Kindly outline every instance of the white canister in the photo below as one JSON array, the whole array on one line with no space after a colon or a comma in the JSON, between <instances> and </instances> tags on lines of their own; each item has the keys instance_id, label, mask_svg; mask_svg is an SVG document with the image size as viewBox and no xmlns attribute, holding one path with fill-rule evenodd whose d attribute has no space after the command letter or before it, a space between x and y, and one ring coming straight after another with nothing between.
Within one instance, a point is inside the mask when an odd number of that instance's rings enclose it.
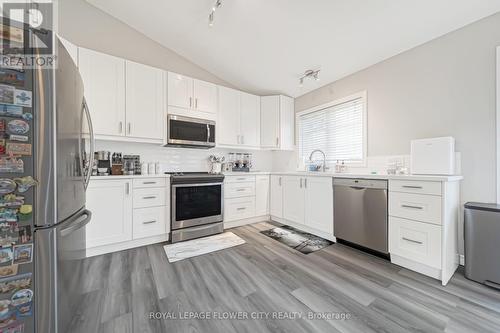
<instances>
[{"instance_id":1,"label":"white canister","mask_svg":"<svg viewBox=\"0 0 500 333\"><path fill-rule=\"evenodd\" d=\"M148 173L152 175L153 174L155 174L155 164L154 162L150 162L148 165Z\"/></svg>"},{"instance_id":2,"label":"white canister","mask_svg":"<svg viewBox=\"0 0 500 333\"><path fill-rule=\"evenodd\" d=\"M141 165L141 174L143 175L147 175L148 173L148 163L144 162Z\"/></svg>"}]
</instances>

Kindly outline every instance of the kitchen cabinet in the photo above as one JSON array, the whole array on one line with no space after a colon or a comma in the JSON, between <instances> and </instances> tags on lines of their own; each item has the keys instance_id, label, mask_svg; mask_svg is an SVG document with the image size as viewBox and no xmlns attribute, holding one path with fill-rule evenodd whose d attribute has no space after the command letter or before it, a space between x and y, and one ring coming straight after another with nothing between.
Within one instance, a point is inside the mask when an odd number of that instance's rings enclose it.
<instances>
[{"instance_id":1,"label":"kitchen cabinet","mask_svg":"<svg viewBox=\"0 0 500 333\"><path fill-rule=\"evenodd\" d=\"M211 83L195 79L175 73L169 72L168 75L168 105L171 106L200 112L211 113L217 113L217 86Z\"/></svg>"},{"instance_id":2,"label":"kitchen cabinet","mask_svg":"<svg viewBox=\"0 0 500 333\"><path fill-rule=\"evenodd\" d=\"M270 177L266 175L257 175L255 183L255 192L256 202L255 215L260 216L269 215L269 187Z\"/></svg>"},{"instance_id":3,"label":"kitchen cabinet","mask_svg":"<svg viewBox=\"0 0 500 333\"><path fill-rule=\"evenodd\" d=\"M279 175L271 175L270 178L270 216L278 218L283 218L283 187L282 185L283 177Z\"/></svg>"},{"instance_id":4,"label":"kitchen cabinet","mask_svg":"<svg viewBox=\"0 0 500 333\"><path fill-rule=\"evenodd\" d=\"M256 148L260 147L260 97L224 87L219 87L219 92L218 133L218 137L217 144L224 146L232 146Z\"/></svg>"},{"instance_id":5,"label":"kitchen cabinet","mask_svg":"<svg viewBox=\"0 0 500 333\"><path fill-rule=\"evenodd\" d=\"M112 56L84 48L79 48L78 53L78 60L79 70L83 80L85 97L92 117L94 133L97 139L108 136L115 137L121 137L125 136L125 123L126 119L125 110L125 60Z\"/></svg>"},{"instance_id":6,"label":"kitchen cabinet","mask_svg":"<svg viewBox=\"0 0 500 333\"><path fill-rule=\"evenodd\" d=\"M294 132L295 126L295 120L294 99L286 96L278 95L280 96L265 96L261 97L261 126L260 130L261 144L262 148L277 150L294 150L294 144L295 136Z\"/></svg>"},{"instance_id":7,"label":"kitchen cabinet","mask_svg":"<svg viewBox=\"0 0 500 333\"><path fill-rule=\"evenodd\" d=\"M282 178L283 190L283 218L292 222L299 224L304 224L305 214L305 195L304 178L296 176L285 176Z\"/></svg>"},{"instance_id":8,"label":"kitchen cabinet","mask_svg":"<svg viewBox=\"0 0 500 333\"><path fill-rule=\"evenodd\" d=\"M92 218L90 222L86 227L86 246L89 248L117 243L132 240L132 226L133 198L131 192L132 188L130 180L100 180L98 181L91 181L87 190L86 202L86 206L92 213Z\"/></svg>"},{"instance_id":9,"label":"kitchen cabinet","mask_svg":"<svg viewBox=\"0 0 500 333\"><path fill-rule=\"evenodd\" d=\"M333 178L329 177L308 177L304 179L305 195L305 225L311 228L333 235Z\"/></svg>"}]
</instances>

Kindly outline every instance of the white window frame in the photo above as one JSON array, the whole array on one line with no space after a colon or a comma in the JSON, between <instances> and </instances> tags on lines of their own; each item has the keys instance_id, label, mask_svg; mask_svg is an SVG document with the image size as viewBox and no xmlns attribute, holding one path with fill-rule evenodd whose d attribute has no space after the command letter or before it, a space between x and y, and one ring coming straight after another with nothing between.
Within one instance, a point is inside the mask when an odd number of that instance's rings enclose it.
<instances>
[{"instance_id":1,"label":"white window frame","mask_svg":"<svg viewBox=\"0 0 500 333\"><path fill-rule=\"evenodd\" d=\"M362 91L324 104L322 104L296 113L295 124L295 133L297 133L295 140L297 160L299 163L301 158L299 148L299 137L300 133L299 128L299 122L301 116L328 108L351 101L357 99L361 98L363 101L362 120L363 118L363 141L362 139L363 147L363 157L361 162L353 161L345 161L345 165L353 167L366 167L367 163L368 138L367 123L367 91ZM334 165L328 165L331 167Z\"/></svg>"}]
</instances>

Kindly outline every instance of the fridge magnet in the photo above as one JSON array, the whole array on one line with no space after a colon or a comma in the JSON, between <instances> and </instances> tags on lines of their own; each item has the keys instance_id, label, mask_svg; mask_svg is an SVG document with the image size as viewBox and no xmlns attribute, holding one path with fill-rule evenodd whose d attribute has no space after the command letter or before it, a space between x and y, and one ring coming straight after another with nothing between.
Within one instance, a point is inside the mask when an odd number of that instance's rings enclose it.
<instances>
[{"instance_id":1,"label":"fridge magnet","mask_svg":"<svg viewBox=\"0 0 500 333\"><path fill-rule=\"evenodd\" d=\"M28 226L21 226L19 227L18 236L18 242L21 244L32 242L33 239L32 236L31 226L27 225Z\"/></svg>"},{"instance_id":2,"label":"fridge magnet","mask_svg":"<svg viewBox=\"0 0 500 333\"><path fill-rule=\"evenodd\" d=\"M16 311L14 307L11 307L11 300L0 300L0 328L3 328L12 324L16 321Z\"/></svg>"},{"instance_id":3,"label":"fridge magnet","mask_svg":"<svg viewBox=\"0 0 500 333\"><path fill-rule=\"evenodd\" d=\"M6 140L4 139L0 139L0 155L4 155L6 152Z\"/></svg>"},{"instance_id":4,"label":"fridge magnet","mask_svg":"<svg viewBox=\"0 0 500 333\"><path fill-rule=\"evenodd\" d=\"M28 112L23 114L22 115L21 117L25 120L28 121L31 121L33 118L33 114Z\"/></svg>"},{"instance_id":5,"label":"fridge magnet","mask_svg":"<svg viewBox=\"0 0 500 333\"><path fill-rule=\"evenodd\" d=\"M0 103L3 104L14 104L14 101L15 89L13 86L5 85L0 85Z\"/></svg>"},{"instance_id":6,"label":"fridge magnet","mask_svg":"<svg viewBox=\"0 0 500 333\"><path fill-rule=\"evenodd\" d=\"M25 74L21 72L5 69L0 69L0 83L5 84L18 86L22 87L25 83Z\"/></svg>"},{"instance_id":7,"label":"fridge magnet","mask_svg":"<svg viewBox=\"0 0 500 333\"><path fill-rule=\"evenodd\" d=\"M23 205L25 200L24 201L24 196L20 196L10 193L12 194L6 194L1 197L0 198L0 208L17 208Z\"/></svg>"},{"instance_id":8,"label":"fridge magnet","mask_svg":"<svg viewBox=\"0 0 500 333\"><path fill-rule=\"evenodd\" d=\"M0 208L0 223L3 222L17 222L18 218L17 215L17 211L19 210L12 208Z\"/></svg>"},{"instance_id":9,"label":"fridge magnet","mask_svg":"<svg viewBox=\"0 0 500 333\"><path fill-rule=\"evenodd\" d=\"M5 132L6 130L5 121L4 119L0 119L0 132Z\"/></svg>"},{"instance_id":10,"label":"fridge magnet","mask_svg":"<svg viewBox=\"0 0 500 333\"><path fill-rule=\"evenodd\" d=\"M7 127L8 131L12 134L24 134L28 133L29 129L29 125L25 120L15 119L16 120L12 120L7 123Z\"/></svg>"},{"instance_id":11,"label":"fridge magnet","mask_svg":"<svg viewBox=\"0 0 500 333\"><path fill-rule=\"evenodd\" d=\"M32 205L27 205L25 204L20 207L18 215L19 216L19 220L24 221L28 220L31 218L32 214Z\"/></svg>"},{"instance_id":12,"label":"fridge magnet","mask_svg":"<svg viewBox=\"0 0 500 333\"><path fill-rule=\"evenodd\" d=\"M23 317L32 315L32 303L33 291L30 289L23 289L14 293L11 298L11 305L15 307L19 316Z\"/></svg>"},{"instance_id":13,"label":"fridge magnet","mask_svg":"<svg viewBox=\"0 0 500 333\"><path fill-rule=\"evenodd\" d=\"M0 178L0 194L8 194L14 192L16 189L17 185L15 181L11 179L5 178Z\"/></svg>"},{"instance_id":14,"label":"fridge magnet","mask_svg":"<svg viewBox=\"0 0 500 333\"><path fill-rule=\"evenodd\" d=\"M9 137L9 139L12 141L27 142L29 139L29 137L24 135L20 135L12 134Z\"/></svg>"},{"instance_id":15,"label":"fridge magnet","mask_svg":"<svg viewBox=\"0 0 500 333\"><path fill-rule=\"evenodd\" d=\"M25 331L25 327L24 323L14 323L14 324L1 330L0 329L0 333L24 333Z\"/></svg>"},{"instance_id":16,"label":"fridge magnet","mask_svg":"<svg viewBox=\"0 0 500 333\"><path fill-rule=\"evenodd\" d=\"M23 109L21 106L2 104L0 104L0 115L3 116L18 117L22 117L23 115Z\"/></svg>"},{"instance_id":17,"label":"fridge magnet","mask_svg":"<svg viewBox=\"0 0 500 333\"><path fill-rule=\"evenodd\" d=\"M14 178L14 180L17 185L18 191L21 193L27 192L31 187L37 185L37 181L32 178L32 176L26 176L18 178ZM1 188L1 183L0 184L0 190ZM11 192L6 192L9 193ZM0 181L1 182L1 178Z\"/></svg>"},{"instance_id":18,"label":"fridge magnet","mask_svg":"<svg viewBox=\"0 0 500 333\"><path fill-rule=\"evenodd\" d=\"M11 263L13 258L13 252L11 247L7 248L1 248L0 251L0 264L4 264Z\"/></svg>"},{"instance_id":19,"label":"fridge magnet","mask_svg":"<svg viewBox=\"0 0 500 333\"><path fill-rule=\"evenodd\" d=\"M13 43L23 44L24 42L24 30L21 28L11 25L5 24L1 24L0 27L0 38L6 41L15 42Z\"/></svg>"},{"instance_id":20,"label":"fridge magnet","mask_svg":"<svg viewBox=\"0 0 500 333\"><path fill-rule=\"evenodd\" d=\"M0 277L7 277L17 275L18 271L18 265L9 265L11 266L6 266L0 267Z\"/></svg>"},{"instance_id":21,"label":"fridge magnet","mask_svg":"<svg viewBox=\"0 0 500 333\"><path fill-rule=\"evenodd\" d=\"M15 245L13 248L13 264L23 264L32 262L33 244L24 244L22 245Z\"/></svg>"},{"instance_id":22,"label":"fridge magnet","mask_svg":"<svg viewBox=\"0 0 500 333\"><path fill-rule=\"evenodd\" d=\"M30 156L31 156L32 152L32 145L30 144L22 143L10 142L6 144L6 150L7 154L11 155Z\"/></svg>"},{"instance_id":23,"label":"fridge magnet","mask_svg":"<svg viewBox=\"0 0 500 333\"><path fill-rule=\"evenodd\" d=\"M10 247L14 244L16 244L19 240L19 229L17 221L13 223L5 222L4 223L0 223L0 246L3 247Z\"/></svg>"},{"instance_id":24,"label":"fridge magnet","mask_svg":"<svg viewBox=\"0 0 500 333\"><path fill-rule=\"evenodd\" d=\"M0 173L23 173L24 171L24 163L22 159L18 159L12 156L8 156L10 157L0 157ZM0 194L2 194L1 191Z\"/></svg>"},{"instance_id":25,"label":"fridge magnet","mask_svg":"<svg viewBox=\"0 0 500 333\"><path fill-rule=\"evenodd\" d=\"M18 291L24 289L30 289L32 284L32 273L27 273L16 276L0 279L0 293L4 294Z\"/></svg>"},{"instance_id":26,"label":"fridge magnet","mask_svg":"<svg viewBox=\"0 0 500 333\"><path fill-rule=\"evenodd\" d=\"M27 90L15 89L15 102L14 104L21 106L27 107L31 107L32 105L32 92Z\"/></svg>"}]
</instances>

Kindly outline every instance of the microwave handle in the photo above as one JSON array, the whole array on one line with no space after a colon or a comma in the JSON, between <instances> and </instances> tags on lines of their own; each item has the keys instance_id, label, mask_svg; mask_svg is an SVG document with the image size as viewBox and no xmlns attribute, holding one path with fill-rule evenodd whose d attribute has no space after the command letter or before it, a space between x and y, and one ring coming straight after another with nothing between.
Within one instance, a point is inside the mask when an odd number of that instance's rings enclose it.
<instances>
[{"instance_id":1,"label":"microwave handle","mask_svg":"<svg viewBox=\"0 0 500 333\"><path fill-rule=\"evenodd\" d=\"M211 133L209 124L206 124L207 132L207 143L211 142L210 141Z\"/></svg>"}]
</instances>

